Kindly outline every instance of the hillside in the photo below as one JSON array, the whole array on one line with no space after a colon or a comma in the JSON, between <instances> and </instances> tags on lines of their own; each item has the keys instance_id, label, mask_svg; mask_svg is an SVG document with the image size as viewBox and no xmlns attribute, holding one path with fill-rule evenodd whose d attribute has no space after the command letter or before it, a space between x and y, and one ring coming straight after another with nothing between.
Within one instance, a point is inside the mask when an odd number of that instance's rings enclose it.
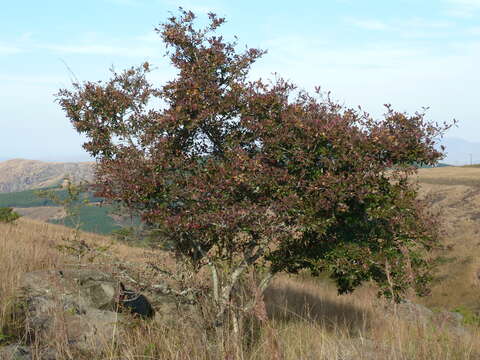
<instances>
[{"instance_id":1,"label":"hillside","mask_svg":"<svg viewBox=\"0 0 480 360\"><path fill-rule=\"evenodd\" d=\"M441 224L445 232L443 239L450 250L439 253L443 258L431 295L423 298L409 297L412 302L394 307L385 300L376 298L376 286L367 283L352 294L338 295L333 284L324 278L312 278L306 272L299 275L279 275L265 295L265 305L266 318L259 324L252 323L252 330L245 329L245 345L242 358L254 360L283 359L346 359L392 360L469 359L480 359L479 323L480 267L480 167L445 167L419 170L418 179L421 196L430 203L432 212L441 212ZM0 335L3 327L3 344L13 343L17 340L9 313L10 299L14 298L22 273L42 269L60 269L74 262L66 249L75 250L75 242L67 242L74 237L72 231L64 227L21 218L17 225L0 224ZM204 328L209 324L208 311L191 319L172 305L164 312L165 300L148 293L160 315L152 322L128 324L127 331L120 329L123 339L114 346L107 342L106 356L82 355L78 359L107 358L204 359L221 358L215 355L216 341ZM148 283L151 275L157 285L167 272L155 273L147 265L159 266L173 273L179 271L170 255L158 249L143 249L133 247L90 233L80 233L80 255L73 254L83 267L92 266L112 274L127 274L126 279L140 279ZM58 340L52 346L64 351L72 351ZM181 280L203 283L204 277L201 272L195 279ZM30 207L28 211L42 211L37 207ZM67 321L59 316L57 321ZM59 331L60 336L69 336ZM430 310L418 304L426 305Z\"/></svg>"},{"instance_id":2,"label":"hillside","mask_svg":"<svg viewBox=\"0 0 480 360\"><path fill-rule=\"evenodd\" d=\"M0 207L13 207L17 213L30 219L37 220L74 227L79 224L81 230L101 234L109 234L114 230L121 228L123 218L115 215L113 215L114 207L101 204L101 199L94 196L90 193L86 193L82 194L82 202L86 201L89 203L81 206L78 217L74 219L65 217L66 215L64 208L50 200L37 195L37 190L24 190L24 191L4 193L0 193ZM60 199L65 199L68 197L66 189L42 188L38 190L55 190L56 196Z\"/></svg>"},{"instance_id":3,"label":"hillside","mask_svg":"<svg viewBox=\"0 0 480 360\"><path fill-rule=\"evenodd\" d=\"M431 296L421 300L424 304L434 307L445 307L451 309L462 307L480 314L480 304L478 300L480 295L480 167L466 167L448 167L429 169L420 169L418 175L421 196L427 199L431 206L431 210L440 214L444 233L443 238L445 243L450 249L441 254L444 258L439 270L437 283L433 287Z\"/></svg>"},{"instance_id":4,"label":"hillside","mask_svg":"<svg viewBox=\"0 0 480 360\"><path fill-rule=\"evenodd\" d=\"M311 278L307 274L294 276L279 275L265 295L263 309L267 318L261 322L253 320L243 328L245 343L241 358L247 360L296 359L345 360L382 360L479 359L480 347L478 328L473 327L453 327L442 318L428 320L416 311L429 312L418 305L412 308L401 306L392 310L392 304L375 296L377 290L368 284L351 294L338 295L335 287L323 279ZM114 242L107 237L80 233L80 255L68 251L77 249L67 240L75 237L73 231L60 226L20 218L17 225L0 224L0 335L0 359L2 345L8 346L22 340L24 329L18 326L9 314L15 309L12 304L24 273L52 269L71 269L74 262L79 262L79 268L91 267L133 281L138 278L148 282L152 276L157 285L166 275L151 273L150 263L157 264L171 272L179 271L168 254L156 249L141 249ZM57 324L55 338L42 338L41 345L67 355L54 358L59 360L76 359L202 359L235 359L231 357L219 357L216 335L208 327L212 320L211 313L200 310L206 305L200 305L199 313L190 305L191 314L177 304L149 291L148 295L158 312L154 320L144 322L134 318L127 323L117 320L119 342L105 340L105 350L102 355L83 351L72 356L75 343L66 341L72 334L72 321L79 321L80 314L68 312L62 308L49 317ZM204 283L205 278L200 274L195 278L186 281ZM170 286L178 286L173 280ZM438 310L436 314L447 314ZM35 343L31 348L37 350Z\"/></svg>"},{"instance_id":5,"label":"hillside","mask_svg":"<svg viewBox=\"0 0 480 360\"><path fill-rule=\"evenodd\" d=\"M66 162L45 162L33 160L16 159L0 162L0 193L13 192L32 189L36 189L56 185L60 183L66 175L78 180L91 180L93 175L93 163L89 162L70 163Z\"/></svg>"}]
</instances>

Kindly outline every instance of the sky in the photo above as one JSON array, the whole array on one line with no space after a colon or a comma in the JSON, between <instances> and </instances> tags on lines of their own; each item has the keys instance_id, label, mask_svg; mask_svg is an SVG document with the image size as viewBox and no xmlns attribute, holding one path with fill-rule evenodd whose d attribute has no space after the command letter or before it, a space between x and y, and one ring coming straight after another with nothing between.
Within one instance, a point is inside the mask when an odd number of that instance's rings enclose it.
<instances>
[{"instance_id":1,"label":"sky","mask_svg":"<svg viewBox=\"0 0 480 360\"><path fill-rule=\"evenodd\" d=\"M229 41L237 34L241 50L245 45L269 51L252 67L251 78L274 78L274 72L312 93L316 85L331 93L333 98L350 107L360 106L374 117L381 117L386 103L392 104L394 109L411 113L428 106L427 119L439 122L458 120L458 127L450 130L447 137L480 143L480 0L333 0L299 1L143 0L84 0L80 1L34 0L12 1L2 0L0 16L0 159L21 158L54 161L81 161L90 159L81 147L84 140L75 131L55 100L54 94L61 88L70 88L73 77L81 81L107 80L112 67L119 70L148 61L156 68L150 78L158 87L176 75L164 53L164 45L154 30L181 7L197 13L201 25L210 11L228 19L219 31Z\"/></svg>"}]
</instances>

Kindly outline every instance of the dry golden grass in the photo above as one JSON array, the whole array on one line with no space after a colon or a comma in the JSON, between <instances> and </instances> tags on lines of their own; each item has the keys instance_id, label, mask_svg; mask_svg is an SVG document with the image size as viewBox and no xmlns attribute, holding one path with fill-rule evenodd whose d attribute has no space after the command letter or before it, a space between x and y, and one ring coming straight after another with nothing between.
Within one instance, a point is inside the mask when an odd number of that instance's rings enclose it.
<instances>
[{"instance_id":1,"label":"dry golden grass","mask_svg":"<svg viewBox=\"0 0 480 360\"><path fill-rule=\"evenodd\" d=\"M41 206L37 207L19 208L14 208L14 211L20 215L26 217L30 219L46 222L53 219L61 219L66 217L66 212L62 207L54 206Z\"/></svg>"},{"instance_id":2,"label":"dry golden grass","mask_svg":"<svg viewBox=\"0 0 480 360\"><path fill-rule=\"evenodd\" d=\"M244 342L239 358L260 360L273 359L362 359L423 360L432 359L480 359L479 329L471 327L467 333L459 335L441 324L409 320L391 311L392 305L378 299L373 285L367 285L352 294L339 296L329 281L300 276L279 276L264 296L269 320L263 322L251 321L244 327ZM440 275L442 280L434 286L432 296L422 299L414 299L429 305L450 310L461 305L473 309L478 308L478 283L477 272L480 267L479 233L480 229L480 193L475 185L464 185L468 182L474 183L480 176L480 168L443 168L437 169L421 170L419 178L423 196L429 195L434 203L433 207L443 210L444 222L448 236L446 240L455 246L447 255L453 259L445 263ZM72 235L72 231L61 226L20 219L17 225L0 224L0 330L0 340L15 328L10 314L21 274L28 271L60 267L73 260L56 249L63 239ZM220 359L214 335L199 321L195 322L185 314L175 314L177 322L133 322L130 327L121 330L122 343L108 342L102 359ZM109 252L126 261L139 263L152 256L164 257L164 261L172 261L163 254L113 243L111 238L82 233L81 238L92 244L109 247ZM61 341L62 335L59 330L57 345L64 359L92 359L91 355L72 355ZM230 354L222 359L234 359L232 346ZM461 184L455 183L455 175L461 180Z\"/></svg>"},{"instance_id":3,"label":"dry golden grass","mask_svg":"<svg viewBox=\"0 0 480 360\"><path fill-rule=\"evenodd\" d=\"M438 276L440 281L434 286L432 295L422 300L426 305L434 307L436 306L451 309L461 306L476 312L480 310L480 211L480 167L445 167L432 169L420 169L418 178L421 188L421 195L430 199L432 210L441 214L441 223L445 231L444 243L450 246L452 250L444 252L445 262L440 268Z\"/></svg>"}]
</instances>

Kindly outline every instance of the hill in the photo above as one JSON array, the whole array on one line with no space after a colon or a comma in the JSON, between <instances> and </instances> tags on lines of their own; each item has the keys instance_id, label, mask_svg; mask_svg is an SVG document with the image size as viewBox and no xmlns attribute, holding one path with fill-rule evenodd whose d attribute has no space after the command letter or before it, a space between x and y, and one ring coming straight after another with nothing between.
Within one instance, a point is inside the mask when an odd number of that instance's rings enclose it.
<instances>
[{"instance_id":1,"label":"hill","mask_svg":"<svg viewBox=\"0 0 480 360\"><path fill-rule=\"evenodd\" d=\"M254 360L339 359L349 360L364 359L379 360L478 359L480 345L477 328L468 325L453 328L444 318L429 320L422 314L430 311L418 305L394 307L385 300L376 298L376 289L368 284L351 294L339 295L333 285L323 279L312 278L305 274L293 276L280 275L273 283L260 303L265 316L261 322L254 319L242 328L245 339L241 358ZM68 241L75 236L72 231L61 226L20 219L17 225L0 224L0 342L0 346L15 346L25 332L16 322L17 318L10 315L16 308L12 305L21 284L22 273L52 269L72 269L73 263L79 262L77 267L99 269L124 281L129 280L132 288L139 279L148 282L152 276L156 284L166 279L163 273L151 274L150 262L154 269L157 263L172 273L182 270L175 266L172 257L158 249L142 249L128 246L94 234L80 233L80 243ZM210 329L212 318L205 304L188 305L189 312L170 299L149 291L148 296L159 315L151 321L143 322L139 319L117 321L119 342L105 341L105 356L85 351L74 357L54 357L58 359L94 359L119 358L131 360L139 358L162 359L220 359L218 343L229 340L218 339ZM74 351L75 342L67 342L72 333L68 326L79 319L82 314L60 308L47 319L55 320L57 341L42 340L40 344L68 354ZM200 273L193 281L204 284L205 276ZM182 285L171 281L172 288ZM449 314L438 310L435 314Z\"/></svg>"},{"instance_id":2,"label":"hill","mask_svg":"<svg viewBox=\"0 0 480 360\"><path fill-rule=\"evenodd\" d=\"M71 162L45 162L33 160L18 159L14 159L0 162L0 193L16 192L26 190L42 188L57 185L64 179L66 174L77 180L91 180L93 177L93 162L81 162L77 163Z\"/></svg>"},{"instance_id":3,"label":"hill","mask_svg":"<svg viewBox=\"0 0 480 360\"><path fill-rule=\"evenodd\" d=\"M441 225L445 232L443 240L450 249L439 253L443 258L431 296L420 298L410 297L411 302L395 306L375 296L377 289L371 284L367 284L351 294L338 295L333 284L324 278L312 278L306 273L278 276L265 295L263 305L256 310L263 315L262 322L245 325L245 344L242 348L242 358L264 360L273 359L397 359L425 360L430 359L480 359L479 283L480 251L478 245L480 230L480 167L444 167L419 170L417 179L421 196L429 202L432 211L441 213ZM109 238L87 233L80 233L80 254L69 255L76 242L64 242L76 236L66 227L21 218L16 225L0 224L0 336L0 347L16 342L24 334L16 328L9 311L23 273L43 269L60 269L79 260L81 268L90 266L130 280L129 286L149 284L150 275L157 285L167 273L182 273L173 263L172 257L158 249L141 249L113 241ZM115 357L129 359L144 357L163 359L179 358L206 359L222 358L215 353L217 344L210 327L208 307L200 315L181 313L174 304L151 322L132 322L124 329L118 324L122 342L107 341L106 358ZM203 283L205 273L199 273L198 277L171 284L182 289L192 283ZM157 308L161 309L166 300L147 294ZM68 342L51 341L61 351L70 351ZM69 327L61 325L58 334L59 339L67 339ZM56 319L60 325L70 315L62 310ZM86 359L101 357L85 354L75 358ZM151 272L159 267L169 270L164 272ZM462 321L462 326L457 326L457 321ZM427 305L432 311L419 304Z\"/></svg>"},{"instance_id":4,"label":"hill","mask_svg":"<svg viewBox=\"0 0 480 360\"><path fill-rule=\"evenodd\" d=\"M444 232L443 236L445 245L450 249L442 253L443 258L438 275L438 280L432 290L432 295L421 300L424 304L434 307L444 307L452 309L460 306L480 315L480 304L478 300L480 293L480 250L479 246L480 224L480 167L469 166L459 167L452 166L432 169L419 169L418 176L421 196L429 202L431 211L441 214L441 225Z\"/></svg>"},{"instance_id":5,"label":"hill","mask_svg":"<svg viewBox=\"0 0 480 360\"><path fill-rule=\"evenodd\" d=\"M51 187L34 190L27 190L16 192L0 193L0 207L12 207L15 211L21 215L34 220L37 220L74 227L77 223L77 219L67 218L63 207L48 199L37 196L37 190L54 190L59 199L63 199L67 198L67 191L60 188ZM88 204L83 204L78 214L78 221L81 230L101 234L109 234L114 230L120 229L122 218L112 214L114 210L113 206L101 205L101 199L95 197L90 193L85 193L81 199L88 200Z\"/></svg>"}]
</instances>

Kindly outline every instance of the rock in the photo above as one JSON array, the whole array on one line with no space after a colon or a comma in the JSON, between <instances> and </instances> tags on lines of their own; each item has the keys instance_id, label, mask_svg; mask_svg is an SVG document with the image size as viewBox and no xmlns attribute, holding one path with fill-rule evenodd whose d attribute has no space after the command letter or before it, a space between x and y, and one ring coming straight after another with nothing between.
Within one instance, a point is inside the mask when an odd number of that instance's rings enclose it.
<instances>
[{"instance_id":1,"label":"rock","mask_svg":"<svg viewBox=\"0 0 480 360\"><path fill-rule=\"evenodd\" d=\"M31 352L29 347L20 345L18 344L11 344L11 345L0 347L0 359L5 360L31 360L32 358Z\"/></svg>"},{"instance_id":2,"label":"rock","mask_svg":"<svg viewBox=\"0 0 480 360\"><path fill-rule=\"evenodd\" d=\"M467 329L463 326L463 317L460 313L445 311L433 311L423 305L414 303L408 300L396 305L396 313L399 317L408 321L415 321L425 325L429 323L435 325L440 329L445 329L458 336L463 336L468 333ZM394 310L390 308L389 312L394 312Z\"/></svg>"},{"instance_id":3,"label":"rock","mask_svg":"<svg viewBox=\"0 0 480 360\"><path fill-rule=\"evenodd\" d=\"M408 300L404 302L396 305L396 311L398 316L404 319L411 321L418 321L422 322L428 319L431 319L433 315L432 311L423 305L414 303Z\"/></svg>"},{"instance_id":4,"label":"rock","mask_svg":"<svg viewBox=\"0 0 480 360\"><path fill-rule=\"evenodd\" d=\"M38 271L25 274L21 281L21 297L24 307L27 338L31 342L39 340L43 345L55 338L81 351L85 351L99 353L105 344L110 344L114 336L119 337L116 327L125 319L118 311L121 290L118 282L112 276L96 270L88 269L70 269L61 271ZM153 316L153 310L145 297L142 294L136 302L129 300L133 307L142 308L137 311L150 312Z\"/></svg>"},{"instance_id":5,"label":"rock","mask_svg":"<svg viewBox=\"0 0 480 360\"><path fill-rule=\"evenodd\" d=\"M33 350L31 347L19 344L11 344L11 345L0 347L0 360L29 360L33 359L38 360L57 360L58 357L54 349L50 348Z\"/></svg>"},{"instance_id":6,"label":"rock","mask_svg":"<svg viewBox=\"0 0 480 360\"><path fill-rule=\"evenodd\" d=\"M120 283L119 303L123 306L121 307L127 309L133 314L145 318L150 318L154 316L155 312L147 298L143 295L134 291L126 289L123 283Z\"/></svg>"}]
</instances>

